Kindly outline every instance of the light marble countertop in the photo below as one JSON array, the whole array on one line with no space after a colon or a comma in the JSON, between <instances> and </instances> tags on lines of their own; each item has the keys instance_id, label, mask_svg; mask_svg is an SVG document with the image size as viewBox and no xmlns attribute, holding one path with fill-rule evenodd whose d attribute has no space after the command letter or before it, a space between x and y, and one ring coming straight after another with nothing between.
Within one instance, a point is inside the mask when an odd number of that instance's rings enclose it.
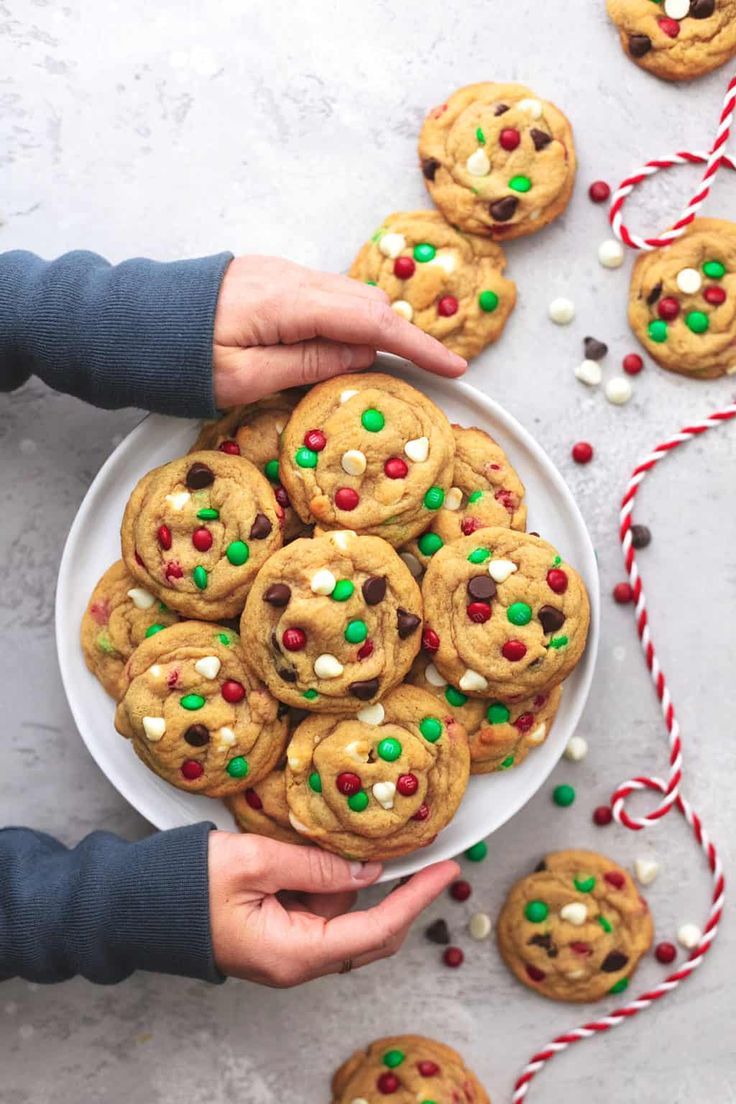
<instances>
[{"instance_id":1,"label":"light marble countertop","mask_svg":"<svg viewBox=\"0 0 736 1104\"><path fill-rule=\"evenodd\" d=\"M231 982L221 987L144 974L110 990L76 981L47 989L17 981L0 986L0 1100L7 1104L127 1102L210 1104L327 1101L327 1075L353 1047L385 1032L423 1031L458 1045L499 1102L508 1100L515 1075L533 1049L589 1011L543 1002L510 979L490 943L474 944L463 929L471 910L496 911L508 884L552 847L597 846L623 861L656 854L662 873L648 891L660 938L670 938L683 920L704 921L709 895L702 857L676 817L646 835L592 826L590 810L632 773L665 767L665 736L636 639L630 608L618 608L606 595L623 574L616 538L616 506L634 461L665 434L732 398L733 380L694 384L647 366L627 407L616 408L572 377L586 332L609 342L608 375L634 346L625 319L627 272L601 269L595 251L607 231L603 212L587 201L586 184L599 176L614 181L650 155L703 146L717 115L726 72L680 88L660 83L625 61L600 0L441 3L437 0L295 3L213 0L211 4L0 0L0 39L5 46L0 77L0 248L27 247L48 256L84 246L118 260L133 254L172 258L221 250L269 252L340 271L387 212L427 203L415 156L415 139L425 111L459 84L482 79L523 80L567 111L576 129L580 184L567 215L537 236L508 246L509 274L519 283L520 301L500 344L476 360L468 379L503 403L542 442L573 487L597 545L605 596L597 679L580 730L591 746L583 764L562 763L537 797L490 841L489 860L467 869L476 891L466 906L443 900L430 915L445 915L467 954L465 968L449 972L417 928L398 960L284 993ZM98 827L137 837L149 831L95 767L75 731L57 671L52 610L58 560L67 529L93 475L139 414L99 412L34 383L0 401L2 706L5 719L0 790L3 822L34 825L72 842ZM730 870L736 818L729 787L736 779L736 745L732 735L736 519L733 495L736 433L724 427L661 465L642 493L637 518L649 524L655 539L640 561L649 592L652 625L685 733L688 795L700 810ZM728 922L710 959L685 987L640 1019L557 1059L529 1093L534 1102L733 1101L734 934ZM649 186L630 217L639 227L662 227L656 204L675 211L696 177L679 169ZM578 318L566 329L548 322L546 304L560 293L575 299ZM736 216L735 195L726 180L717 185L707 213ZM574 807L560 811L550 800L551 786L564 779L579 790ZM570 444L583 436L597 447L594 463L579 469L569 458ZM636 987L660 980L664 970L651 958L638 974Z\"/></svg>"}]
</instances>

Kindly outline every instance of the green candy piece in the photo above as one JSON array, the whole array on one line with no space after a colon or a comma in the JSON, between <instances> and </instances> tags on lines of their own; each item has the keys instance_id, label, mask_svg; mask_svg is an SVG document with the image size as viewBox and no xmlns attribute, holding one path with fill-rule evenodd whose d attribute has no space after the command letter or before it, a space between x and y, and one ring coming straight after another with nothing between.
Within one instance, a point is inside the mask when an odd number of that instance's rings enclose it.
<instances>
[{"instance_id":1,"label":"green candy piece","mask_svg":"<svg viewBox=\"0 0 736 1104\"><path fill-rule=\"evenodd\" d=\"M238 540L230 543L227 547L226 552L226 556L230 564L234 566L240 566L246 563L249 557L249 547L245 542Z\"/></svg>"},{"instance_id":2,"label":"green candy piece","mask_svg":"<svg viewBox=\"0 0 736 1104\"><path fill-rule=\"evenodd\" d=\"M440 737L442 732L442 724L439 719L429 716L422 719L419 725L419 728L422 735L428 742L433 743L437 741Z\"/></svg>"},{"instance_id":3,"label":"green candy piece","mask_svg":"<svg viewBox=\"0 0 736 1104\"><path fill-rule=\"evenodd\" d=\"M556 566L560 565L562 562L562 557L558 555L556 555L553 560L553 565Z\"/></svg>"},{"instance_id":4,"label":"green candy piece","mask_svg":"<svg viewBox=\"0 0 736 1104\"><path fill-rule=\"evenodd\" d=\"M576 878L574 880L574 884L577 890L581 892L588 893L594 889L596 881L594 876L588 876L590 877L580 879Z\"/></svg>"},{"instance_id":5,"label":"green candy piece","mask_svg":"<svg viewBox=\"0 0 736 1104\"><path fill-rule=\"evenodd\" d=\"M606 933L610 934L613 930L611 923L607 919L607 918L601 915L597 918L600 925Z\"/></svg>"},{"instance_id":6,"label":"green candy piece","mask_svg":"<svg viewBox=\"0 0 736 1104\"><path fill-rule=\"evenodd\" d=\"M487 720L492 724L498 724L507 723L510 718L510 711L502 702L493 702L488 708L486 712Z\"/></svg>"},{"instance_id":7,"label":"green candy piece","mask_svg":"<svg viewBox=\"0 0 736 1104\"><path fill-rule=\"evenodd\" d=\"M449 705L457 707L464 705L468 701L468 697L456 688L448 685L445 690L445 697Z\"/></svg>"},{"instance_id":8,"label":"green candy piece","mask_svg":"<svg viewBox=\"0 0 736 1104\"><path fill-rule=\"evenodd\" d=\"M373 280L367 280L364 282L368 285L373 286L377 286L377 282Z\"/></svg>"},{"instance_id":9,"label":"green candy piece","mask_svg":"<svg viewBox=\"0 0 736 1104\"><path fill-rule=\"evenodd\" d=\"M278 483L279 481L279 461L276 459L271 459L265 464L264 469L266 476L271 482Z\"/></svg>"},{"instance_id":10,"label":"green candy piece","mask_svg":"<svg viewBox=\"0 0 736 1104\"><path fill-rule=\"evenodd\" d=\"M147 628L145 632L145 637L148 638L152 636L166 628L166 626L160 623L154 623Z\"/></svg>"},{"instance_id":11,"label":"green candy piece","mask_svg":"<svg viewBox=\"0 0 736 1104\"><path fill-rule=\"evenodd\" d=\"M482 498L483 494L483 490L474 490L468 497L468 503L472 504L478 501Z\"/></svg>"},{"instance_id":12,"label":"green candy piece","mask_svg":"<svg viewBox=\"0 0 736 1104\"><path fill-rule=\"evenodd\" d=\"M626 977L622 977L608 990L612 994L617 994L622 992L626 990L629 984L629 979Z\"/></svg>"},{"instance_id":13,"label":"green candy piece","mask_svg":"<svg viewBox=\"0 0 736 1104\"><path fill-rule=\"evenodd\" d=\"M215 520L219 519L219 510L212 508L202 508L197 513L197 518L203 520Z\"/></svg>"},{"instance_id":14,"label":"green candy piece","mask_svg":"<svg viewBox=\"0 0 736 1104\"><path fill-rule=\"evenodd\" d=\"M320 776L318 772L315 771L310 774L308 780L309 785L312 791L316 793L322 793L322 784Z\"/></svg>"},{"instance_id":15,"label":"green candy piece","mask_svg":"<svg viewBox=\"0 0 736 1104\"><path fill-rule=\"evenodd\" d=\"M233 638L229 634L225 632L221 632L216 635L216 639L225 646L231 646L233 642Z\"/></svg>"},{"instance_id":16,"label":"green candy piece","mask_svg":"<svg viewBox=\"0 0 736 1104\"><path fill-rule=\"evenodd\" d=\"M402 745L397 739L390 737L381 740L377 747L377 752L380 758L388 762L392 762L398 759L402 752Z\"/></svg>"},{"instance_id":17,"label":"green candy piece","mask_svg":"<svg viewBox=\"0 0 736 1104\"><path fill-rule=\"evenodd\" d=\"M473 862L478 862L482 861L487 857L488 851L488 847L486 842L482 840L468 848L465 852L465 858Z\"/></svg>"},{"instance_id":18,"label":"green candy piece","mask_svg":"<svg viewBox=\"0 0 736 1104\"><path fill-rule=\"evenodd\" d=\"M568 807L572 805L575 799L575 791L573 787L567 784L560 784L554 788L552 796L554 803L561 807Z\"/></svg>"},{"instance_id":19,"label":"green candy piece","mask_svg":"<svg viewBox=\"0 0 736 1104\"><path fill-rule=\"evenodd\" d=\"M481 146L486 144L486 141L484 133L481 127L476 128L476 138L478 142Z\"/></svg>"},{"instance_id":20,"label":"green candy piece","mask_svg":"<svg viewBox=\"0 0 736 1104\"><path fill-rule=\"evenodd\" d=\"M208 578L206 569L201 565L197 565L194 569L192 573L193 582L198 589L205 590L208 584Z\"/></svg>"},{"instance_id":21,"label":"green candy piece","mask_svg":"<svg viewBox=\"0 0 736 1104\"><path fill-rule=\"evenodd\" d=\"M350 809L355 812L362 812L367 808L369 801L368 795L365 791L361 790L349 797L347 803Z\"/></svg>"},{"instance_id":22,"label":"green candy piece","mask_svg":"<svg viewBox=\"0 0 736 1104\"><path fill-rule=\"evenodd\" d=\"M514 756L510 755L499 764L499 769L507 769L514 765Z\"/></svg>"},{"instance_id":23,"label":"green candy piece","mask_svg":"<svg viewBox=\"0 0 736 1104\"><path fill-rule=\"evenodd\" d=\"M318 693L315 689L311 688L303 692L302 696L306 699L312 701L318 698Z\"/></svg>"},{"instance_id":24,"label":"green candy piece","mask_svg":"<svg viewBox=\"0 0 736 1104\"><path fill-rule=\"evenodd\" d=\"M237 756L230 760L226 768L227 773L231 777L239 779L246 777L249 771L249 765L246 759L242 756Z\"/></svg>"},{"instance_id":25,"label":"green candy piece","mask_svg":"<svg viewBox=\"0 0 736 1104\"><path fill-rule=\"evenodd\" d=\"M655 319L649 323L648 330L648 335L651 340L657 343L662 343L666 341L668 336L668 330L667 323L660 319Z\"/></svg>"},{"instance_id":26,"label":"green candy piece","mask_svg":"<svg viewBox=\"0 0 736 1104\"><path fill-rule=\"evenodd\" d=\"M183 696L180 700L181 707L189 711L195 711L201 709L205 703L205 698L199 694L191 693Z\"/></svg>"},{"instance_id":27,"label":"green candy piece","mask_svg":"<svg viewBox=\"0 0 736 1104\"><path fill-rule=\"evenodd\" d=\"M510 179L508 183L510 188L519 193L526 193L532 188L532 182L526 175L516 175Z\"/></svg>"},{"instance_id":28,"label":"green candy piece","mask_svg":"<svg viewBox=\"0 0 736 1104\"><path fill-rule=\"evenodd\" d=\"M530 606L523 602L515 602L507 609L507 617L509 622L517 626L524 626L530 622L532 615L532 611Z\"/></svg>"},{"instance_id":29,"label":"green candy piece","mask_svg":"<svg viewBox=\"0 0 736 1104\"><path fill-rule=\"evenodd\" d=\"M414 260L421 263L425 263L433 260L436 254L436 250L434 246L428 243L419 243L414 247L413 252Z\"/></svg>"},{"instance_id":30,"label":"green candy piece","mask_svg":"<svg viewBox=\"0 0 736 1104\"><path fill-rule=\"evenodd\" d=\"M169 607L166 606L164 602L159 602L158 606L159 612L169 612Z\"/></svg>"},{"instance_id":31,"label":"green candy piece","mask_svg":"<svg viewBox=\"0 0 736 1104\"><path fill-rule=\"evenodd\" d=\"M418 546L421 552L427 556L432 556L442 547L444 543L441 537L436 533L428 532L421 535L418 541Z\"/></svg>"},{"instance_id":32,"label":"green candy piece","mask_svg":"<svg viewBox=\"0 0 736 1104\"><path fill-rule=\"evenodd\" d=\"M374 408L369 408L362 413L361 418L361 422L364 428L370 432L379 432L385 427L385 417L380 411Z\"/></svg>"},{"instance_id":33,"label":"green candy piece","mask_svg":"<svg viewBox=\"0 0 736 1104\"><path fill-rule=\"evenodd\" d=\"M354 592L355 586L350 580L344 579L340 579L336 583L334 588L330 596L333 600L340 602L348 600Z\"/></svg>"},{"instance_id":34,"label":"green candy piece","mask_svg":"<svg viewBox=\"0 0 736 1104\"><path fill-rule=\"evenodd\" d=\"M709 327L709 319L708 315L701 311L693 311L688 313L685 320L688 327L693 333L700 334L705 333Z\"/></svg>"},{"instance_id":35,"label":"green candy piece","mask_svg":"<svg viewBox=\"0 0 736 1104\"><path fill-rule=\"evenodd\" d=\"M474 564L478 564L486 562L487 560L491 558L492 552L489 550L481 548L476 548L467 557L468 561Z\"/></svg>"},{"instance_id":36,"label":"green candy piece","mask_svg":"<svg viewBox=\"0 0 736 1104\"><path fill-rule=\"evenodd\" d=\"M478 304L481 310L488 313L495 311L499 302L499 297L495 292L489 289L485 289L478 295Z\"/></svg>"},{"instance_id":37,"label":"green candy piece","mask_svg":"<svg viewBox=\"0 0 736 1104\"><path fill-rule=\"evenodd\" d=\"M314 451L306 447L300 447L295 454L295 461L298 466L308 469L312 469L317 466L318 458L318 454Z\"/></svg>"},{"instance_id":38,"label":"green candy piece","mask_svg":"<svg viewBox=\"0 0 736 1104\"><path fill-rule=\"evenodd\" d=\"M726 268L721 262L713 260L704 263L703 268L704 274L710 278L715 279L720 279L726 274Z\"/></svg>"},{"instance_id":39,"label":"green candy piece","mask_svg":"<svg viewBox=\"0 0 736 1104\"><path fill-rule=\"evenodd\" d=\"M398 1067L405 1059L405 1054L400 1050L394 1049L386 1052L383 1056L383 1064L392 1069Z\"/></svg>"},{"instance_id":40,"label":"green candy piece","mask_svg":"<svg viewBox=\"0 0 736 1104\"><path fill-rule=\"evenodd\" d=\"M570 642L567 636L563 635L563 636L551 638L546 646L556 650L566 646Z\"/></svg>"},{"instance_id":41,"label":"green candy piece","mask_svg":"<svg viewBox=\"0 0 736 1104\"><path fill-rule=\"evenodd\" d=\"M424 496L423 503L426 509L436 510L442 507L445 499L445 492L441 487L433 486L429 488Z\"/></svg>"},{"instance_id":42,"label":"green candy piece","mask_svg":"<svg viewBox=\"0 0 736 1104\"><path fill-rule=\"evenodd\" d=\"M96 642L99 649L106 654L118 654L107 632L104 630L97 635ZM165 626L151 626L151 629L163 628ZM145 635L154 635L149 629Z\"/></svg>"},{"instance_id":43,"label":"green candy piece","mask_svg":"<svg viewBox=\"0 0 736 1104\"><path fill-rule=\"evenodd\" d=\"M357 644L361 643L367 638L368 632L365 622L361 620L355 620L349 622L344 631L344 636L346 641L352 644Z\"/></svg>"},{"instance_id":44,"label":"green candy piece","mask_svg":"<svg viewBox=\"0 0 736 1104\"><path fill-rule=\"evenodd\" d=\"M549 912L549 908L545 902L538 900L534 900L527 903L524 912L526 919L533 923L542 923L547 919Z\"/></svg>"}]
</instances>

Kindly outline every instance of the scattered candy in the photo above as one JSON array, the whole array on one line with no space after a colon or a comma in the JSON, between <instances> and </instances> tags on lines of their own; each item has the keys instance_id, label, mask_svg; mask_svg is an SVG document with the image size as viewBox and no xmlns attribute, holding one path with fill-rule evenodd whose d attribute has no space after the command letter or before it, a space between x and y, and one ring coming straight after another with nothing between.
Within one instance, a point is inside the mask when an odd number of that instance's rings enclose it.
<instances>
[{"instance_id":1,"label":"scattered candy","mask_svg":"<svg viewBox=\"0 0 736 1104\"><path fill-rule=\"evenodd\" d=\"M603 827L608 825L612 822L613 816L610 806L606 805L602 805L595 808L592 815L593 822L599 827Z\"/></svg>"},{"instance_id":2,"label":"scattered candy","mask_svg":"<svg viewBox=\"0 0 736 1104\"><path fill-rule=\"evenodd\" d=\"M655 880L659 872L659 865L656 861L647 859L637 859L634 863L634 870L637 880L643 885L649 885Z\"/></svg>"},{"instance_id":3,"label":"scattered candy","mask_svg":"<svg viewBox=\"0 0 736 1104\"><path fill-rule=\"evenodd\" d=\"M575 443L572 448L571 453L573 460L579 464L586 464L592 460L594 452L592 445L589 442L581 441Z\"/></svg>"},{"instance_id":4,"label":"scattered candy","mask_svg":"<svg viewBox=\"0 0 736 1104\"><path fill-rule=\"evenodd\" d=\"M478 862L482 861L487 857L488 851L488 847L486 841L480 841L473 845L465 851L465 858L473 862Z\"/></svg>"},{"instance_id":5,"label":"scattered candy","mask_svg":"<svg viewBox=\"0 0 736 1104\"><path fill-rule=\"evenodd\" d=\"M591 200L596 203L603 203L610 197L611 191L610 187L604 180L596 180L589 186L588 193Z\"/></svg>"},{"instance_id":6,"label":"scattered candy","mask_svg":"<svg viewBox=\"0 0 736 1104\"><path fill-rule=\"evenodd\" d=\"M457 968L461 966L464 960L464 952L458 947L450 946L446 948L443 954L443 960L446 966L453 968Z\"/></svg>"},{"instance_id":7,"label":"scattered candy","mask_svg":"<svg viewBox=\"0 0 736 1104\"><path fill-rule=\"evenodd\" d=\"M629 375L637 375L642 371L644 364L642 357L639 354L631 353L624 356L622 363L623 371Z\"/></svg>"},{"instance_id":8,"label":"scattered candy","mask_svg":"<svg viewBox=\"0 0 736 1104\"><path fill-rule=\"evenodd\" d=\"M677 955L677 950L674 944L670 942L664 941L657 944L655 951L655 956L659 962L665 965L671 964L675 959Z\"/></svg>"},{"instance_id":9,"label":"scattered candy","mask_svg":"<svg viewBox=\"0 0 736 1104\"><path fill-rule=\"evenodd\" d=\"M693 923L686 923L681 925L677 932L677 940L686 949L691 950L699 945L702 935L700 928Z\"/></svg>"},{"instance_id":10,"label":"scattered candy","mask_svg":"<svg viewBox=\"0 0 736 1104\"><path fill-rule=\"evenodd\" d=\"M602 379L602 370L599 364L593 359L584 359L575 369L575 375L578 380L590 386L596 386L600 384Z\"/></svg>"},{"instance_id":11,"label":"scattered candy","mask_svg":"<svg viewBox=\"0 0 736 1104\"><path fill-rule=\"evenodd\" d=\"M426 928L424 933L426 938L431 942L443 945L449 944L450 940L450 934L448 926L444 919L439 918L434 921Z\"/></svg>"},{"instance_id":12,"label":"scattered candy","mask_svg":"<svg viewBox=\"0 0 736 1104\"><path fill-rule=\"evenodd\" d=\"M568 807L572 805L576 796L574 788L567 784L560 784L555 787L552 794L552 797L555 804L561 807Z\"/></svg>"},{"instance_id":13,"label":"scattered candy","mask_svg":"<svg viewBox=\"0 0 736 1104\"><path fill-rule=\"evenodd\" d=\"M619 268L623 264L624 256L623 244L615 239L607 239L602 242L598 250L598 260L602 266L611 269Z\"/></svg>"},{"instance_id":14,"label":"scattered candy","mask_svg":"<svg viewBox=\"0 0 736 1104\"><path fill-rule=\"evenodd\" d=\"M632 386L629 380L626 376L616 376L608 380L605 385L604 392L607 400L614 405L622 405L628 402L632 396L633 391Z\"/></svg>"},{"instance_id":15,"label":"scattered candy","mask_svg":"<svg viewBox=\"0 0 736 1104\"><path fill-rule=\"evenodd\" d=\"M471 937L478 941L482 941L488 938L492 930L492 922L490 916L483 912L479 912L472 915L468 922L468 931Z\"/></svg>"},{"instance_id":16,"label":"scattered candy","mask_svg":"<svg viewBox=\"0 0 736 1104\"><path fill-rule=\"evenodd\" d=\"M651 531L647 526L640 524L636 524L631 526L630 532L632 540L632 546L638 550L648 546L651 541Z\"/></svg>"},{"instance_id":17,"label":"scattered candy","mask_svg":"<svg viewBox=\"0 0 736 1104\"><path fill-rule=\"evenodd\" d=\"M550 319L557 324L562 325L570 323L573 319L575 315L575 306L571 299L563 297L558 297L550 302L548 308L548 314Z\"/></svg>"},{"instance_id":18,"label":"scattered candy","mask_svg":"<svg viewBox=\"0 0 736 1104\"><path fill-rule=\"evenodd\" d=\"M586 359L597 361L605 357L608 351L608 346L604 343L591 336L584 337L584 351Z\"/></svg>"},{"instance_id":19,"label":"scattered candy","mask_svg":"<svg viewBox=\"0 0 736 1104\"><path fill-rule=\"evenodd\" d=\"M449 893L454 901L463 902L471 896L472 890L470 883L465 880L457 880L449 886Z\"/></svg>"},{"instance_id":20,"label":"scattered candy","mask_svg":"<svg viewBox=\"0 0 736 1104\"><path fill-rule=\"evenodd\" d=\"M615 601L619 604L626 604L631 603L634 599L634 593L633 589L628 582L620 582L613 588L612 595Z\"/></svg>"}]
</instances>

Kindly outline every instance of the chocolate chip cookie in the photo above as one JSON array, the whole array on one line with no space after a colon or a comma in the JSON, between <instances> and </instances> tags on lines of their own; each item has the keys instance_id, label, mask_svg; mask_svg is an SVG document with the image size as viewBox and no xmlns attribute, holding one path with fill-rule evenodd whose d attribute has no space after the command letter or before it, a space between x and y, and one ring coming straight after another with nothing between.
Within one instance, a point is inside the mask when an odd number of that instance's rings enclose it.
<instances>
[{"instance_id":1,"label":"chocolate chip cookie","mask_svg":"<svg viewBox=\"0 0 736 1104\"><path fill-rule=\"evenodd\" d=\"M332 1081L332 1104L380 1104L387 1095L397 1104L489 1104L489 1096L474 1074L466 1066L460 1055L446 1044L417 1035L400 1035L380 1039L357 1051L335 1072Z\"/></svg>"},{"instance_id":2,"label":"chocolate chip cookie","mask_svg":"<svg viewBox=\"0 0 736 1104\"><path fill-rule=\"evenodd\" d=\"M522 983L550 999L585 1003L623 992L642 955L649 949L654 934L651 915L629 874L606 857L590 851L568 850L549 854L535 871L514 884L501 910L497 927L498 945L505 963Z\"/></svg>"},{"instance_id":3,"label":"chocolate chip cookie","mask_svg":"<svg viewBox=\"0 0 736 1104\"><path fill-rule=\"evenodd\" d=\"M606 0L609 16L618 29L623 50L638 65L659 77L669 80L688 80L705 74L722 65L736 54L736 0L619 0Z\"/></svg>"},{"instance_id":4,"label":"chocolate chip cookie","mask_svg":"<svg viewBox=\"0 0 736 1104\"><path fill-rule=\"evenodd\" d=\"M460 233L436 211L415 211L390 214L369 241L362 247L350 270L351 277L382 287L390 297L392 308L403 317L442 342L450 349L469 360L500 336L516 299L516 285L502 276L507 261L500 247L487 237Z\"/></svg>"},{"instance_id":5,"label":"chocolate chip cookie","mask_svg":"<svg viewBox=\"0 0 736 1104\"><path fill-rule=\"evenodd\" d=\"M429 113L420 132L419 149L421 168L431 198L449 222L463 231L506 240L534 233L564 212L572 193L576 169L576 160L571 124L556 106L540 99L524 85L485 82L462 87Z\"/></svg>"},{"instance_id":6,"label":"chocolate chip cookie","mask_svg":"<svg viewBox=\"0 0 736 1104\"><path fill-rule=\"evenodd\" d=\"M257 834L283 842L290 843L304 844L308 841L291 827L286 799L286 780L285 773L286 759L284 758L268 775L255 785L226 799L226 803L233 815L241 831Z\"/></svg>"}]
</instances>

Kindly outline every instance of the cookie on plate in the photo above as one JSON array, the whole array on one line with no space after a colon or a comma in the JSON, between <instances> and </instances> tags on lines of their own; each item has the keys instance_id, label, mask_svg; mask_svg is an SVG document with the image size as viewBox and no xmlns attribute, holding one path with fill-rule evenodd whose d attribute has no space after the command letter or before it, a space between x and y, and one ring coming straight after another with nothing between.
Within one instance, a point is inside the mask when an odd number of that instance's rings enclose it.
<instances>
[{"instance_id":1,"label":"cookie on plate","mask_svg":"<svg viewBox=\"0 0 736 1104\"><path fill-rule=\"evenodd\" d=\"M516 300L515 284L502 276L506 261L501 248L487 237L460 233L435 210L392 213L359 252L349 272L352 277L378 286L387 292L395 311L466 359L470 359L499 338Z\"/></svg>"},{"instance_id":2,"label":"cookie on plate","mask_svg":"<svg viewBox=\"0 0 736 1104\"><path fill-rule=\"evenodd\" d=\"M526 528L527 508L524 500L525 488L501 447L489 434L477 428L467 428L454 425L455 451L452 484L445 497L444 505L434 516L425 532L406 545L402 551L411 553L424 569L432 555L444 545L483 528L500 526L522 531Z\"/></svg>"},{"instance_id":3,"label":"cookie on plate","mask_svg":"<svg viewBox=\"0 0 736 1104\"><path fill-rule=\"evenodd\" d=\"M294 507L305 522L313 520L324 529L347 529L378 536L398 547L427 527L428 519L442 506L450 483L455 446L451 426L444 413L429 399L407 383L386 374L370 372L358 375L344 375L318 384L299 402L283 434L280 455L280 476Z\"/></svg>"},{"instance_id":4,"label":"cookie on plate","mask_svg":"<svg viewBox=\"0 0 736 1104\"><path fill-rule=\"evenodd\" d=\"M286 796L285 757L268 775L255 785L226 799L226 803L241 831L265 836L282 842L304 844L308 841L291 827Z\"/></svg>"},{"instance_id":5,"label":"cookie on plate","mask_svg":"<svg viewBox=\"0 0 736 1104\"><path fill-rule=\"evenodd\" d=\"M357 1051L339 1067L332 1078L332 1104L379 1104L387 1094L398 1104L442 1102L452 1104L490 1104L489 1096L474 1074L468 1069L460 1055L446 1044L418 1035L400 1035L380 1039Z\"/></svg>"},{"instance_id":6,"label":"cookie on plate","mask_svg":"<svg viewBox=\"0 0 736 1104\"><path fill-rule=\"evenodd\" d=\"M283 755L288 735L287 722L276 701L262 684L255 682L245 671L238 635L217 624L189 621L162 630L143 642L133 653L125 667L125 687L116 711L115 724L120 734L132 740L136 753L153 772L177 788L214 797L226 797L267 776Z\"/></svg>"},{"instance_id":7,"label":"cookie on plate","mask_svg":"<svg viewBox=\"0 0 736 1104\"><path fill-rule=\"evenodd\" d=\"M578 573L560 557L555 548L537 536L499 528L481 530L441 548L431 559L422 583L426 626L425 637L435 646L434 665L451 684L470 697L491 697L507 704L545 692L562 682L571 672L584 652L589 622L589 603L586 589Z\"/></svg>"},{"instance_id":8,"label":"cookie on plate","mask_svg":"<svg viewBox=\"0 0 736 1104\"><path fill-rule=\"evenodd\" d=\"M669 80L689 80L705 74L722 65L736 54L736 0L666 0L662 3L645 0L607 0L608 14L618 30L624 52L638 65L659 77Z\"/></svg>"},{"instance_id":9,"label":"cookie on plate","mask_svg":"<svg viewBox=\"0 0 736 1104\"><path fill-rule=\"evenodd\" d=\"M122 561L117 561L104 574L95 586L82 619L80 636L82 649L87 667L111 696L117 700L120 696L125 663L136 647L148 636L177 622L179 618L152 594L140 586L130 575Z\"/></svg>"},{"instance_id":10,"label":"cookie on plate","mask_svg":"<svg viewBox=\"0 0 736 1104\"><path fill-rule=\"evenodd\" d=\"M469 774L469 752L463 728L438 709L436 699L414 686L398 686L381 701L365 707L356 715L309 716L297 727L287 750L287 799L292 827L324 848L355 860L383 860L409 853L430 843L453 817L465 792Z\"/></svg>"},{"instance_id":11,"label":"cookie on plate","mask_svg":"<svg viewBox=\"0 0 736 1104\"><path fill-rule=\"evenodd\" d=\"M682 237L667 247L642 254L633 266L629 296L629 321L634 333L647 351L663 368L699 379L713 378L736 371L736 223L718 219L696 219Z\"/></svg>"},{"instance_id":12,"label":"cookie on plate","mask_svg":"<svg viewBox=\"0 0 736 1104\"><path fill-rule=\"evenodd\" d=\"M375 702L404 678L421 644L422 596L408 569L389 545L375 537L361 537L350 531L336 531L311 539L299 539L272 556L256 578L243 613L241 629L246 664L280 700L292 706L318 712L356 712L367 702Z\"/></svg>"},{"instance_id":13,"label":"cookie on plate","mask_svg":"<svg viewBox=\"0 0 736 1104\"><path fill-rule=\"evenodd\" d=\"M496 700L472 698L449 684L436 668L429 655L424 650L417 658L407 679L409 683L430 692L455 718L465 729L469 745L471 761L471 775L506 770L519 765L532 750L544 743L552 726L561 698L561 687L555 687L547 692L510 704Z\"/></svg>"},{"instance_id":14,"label":"cookie on plate","mask_svg":"<svg viewBox=\"0 0 736 1104\"><path fill-rule=\"evenodd\" d=\"M248 460L218 452L199 451L173 461L149 473L140 480L129 498L121 528L123 558L130 573L167 605L189 617L210 620L236 617L242 611L247 593L261 565L283 544L282 527L283 513L266 478Z\"/></svg>"},{"instance_id":15,"label":"cookie on plate","mask_svg":"<svg viewBox=\"0 0 736 1104\"><path fill-rule=\"evenodd\" d=\"M562 214L571 198L576 170L576 160L571 124L556 106L540 99L524 85L483 82L461 88L428 114L418 140L421 167L430 196L449 223L464 231L508 240L534 233Z\"/></svg>"},{"instance_id":16,"label":"cookie on plate","mask_svg":"<svg viewBox=\"0 0 736 1104\"><path fill-rule=\"evenodd\" d=\"M553 1000L576 1002L594 1001L626 989L639 961L653 941L652 916L628 872L604 856L590 851L566 850L547 855L538 868L513 886L498 917L497 932L499 949L507 966L524 985Z\"/></svg>"}]
</instances>

